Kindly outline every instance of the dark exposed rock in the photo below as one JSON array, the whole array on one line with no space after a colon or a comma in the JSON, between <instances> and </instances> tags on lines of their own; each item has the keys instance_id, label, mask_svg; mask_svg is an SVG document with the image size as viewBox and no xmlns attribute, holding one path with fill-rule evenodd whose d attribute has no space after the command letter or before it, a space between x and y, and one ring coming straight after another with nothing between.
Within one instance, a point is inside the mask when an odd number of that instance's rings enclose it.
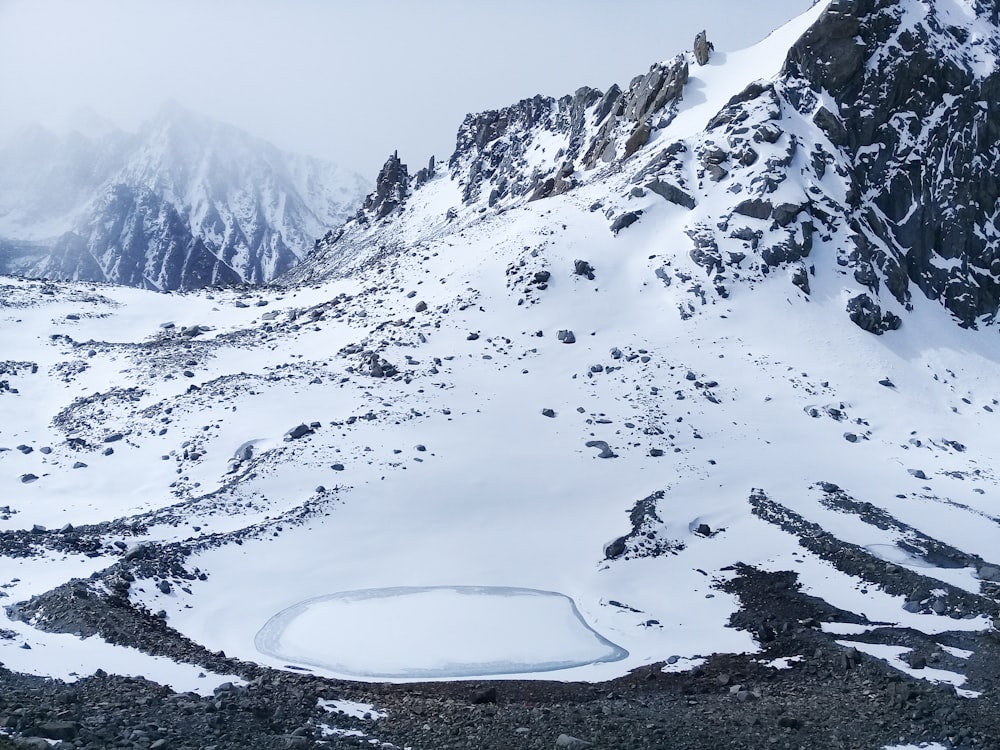
<instances>
[{"instance_id":1,"label":"dark exposed rock","mask_svg":"<svg viewBox=\"0 0 1000 750\"><path fill-rule=\"evenodd\" d=\"M862 329L874 334L880 335L888 331L898 329L901 324L901 318L890 312L883 312L880 306L874 302L868 294L860 294L849 300L847 304L847 312L851 320Z\"/></svg>"},{"instance_id":2,"label":"dark exposed rock","mask_svg":"<svg viewBox=\"0 0 1000 750\"><path fill-rule=\"evenodd\" d=\"M576 275L583 276L590 280L594 280L595 276L595 270L591 264L585 260L578 259L574 261L574 274Z\"/></svg>"},{"instance_id":3,"label":"dark exposed rock","mask_svg":"<svg viewBox=\"0 0 1000 750\"><path fill-rule=\"evenodd\" d=\"M573 331L568 329L558 330L557 337L558 340L565 344L572 344L576 342L576 339Z\"/></svg>"},{"instance_id":4,"label":"dark exposed rock","mask_svg":"<svg viewBox=\"0 0 1000 750\"><path fill-rule=\"evenodd\" d=\"M314 432L308 425L302 423L286 432L284 438L286 442L289 441L301 438Z\"/></svg>"},{"instance_id":5,"label":"dark exposed rock","mask_svg":"<svg viewBox=\"0 0 1000 750\"><path fill-rule=\"evenodd\" d=\"M739 202L733 209L734 213L758 219L765 219L770 218L773 210L772 204L768 200L754 199L750 199Z\"/></svg>"},{"instance_id":6,"label":"dark exposed rock","mask_svg":"<svg viewBox=\"0 0 1000 750\"><path fill-rule=\"evenodd\" d=\"M647 183L646 187L669 202L679 205L688 209L693 209L696 205L695 199L690 195L684 191L670 183L656 179L651 182Z\"/></svg>"},{"instance_id":7,"label":"dark exposed rock","mask_svg":"<svg viewBox=\"0 0 1000 750\"><path fill-rule=\"evenodd\" d=\"M591 440L586 442L586 446L592 448L597 448L599 451L598 458L606 459L607 458L614 458L618 455L614 453L607 442L602 440Z\"/></svg>"},{"instance_id":8,"label":"dark exposed rock","mask_svg":"<svg viewBox=\"0 0 1000 750\"><path fill-rule=\"evenodd\" d=\"M1000 73L978 70L968 60L977 54L967 33L935 4L912 26L885 0L835 1L790 50L784 69L786 79L829 94L839 109L839 116L821 106L812 117L833 143L851 153L850 177L855 204L863 194L875 210L861 210L858 220L866 233L879 241L862 243L857 259L881 270L896 301L906 305L911 284L946 307L965 326L975 326L984 315L992 321L1000 305L1000 281L992 238L996 202L1000 196L1000 155L993 146L1000 138ZM989 31L979 43L997 51L996 3L975 2L970 10ZM882 54L887 44L893 44L894 54Z\"/></svg>"},{"instance_id":9,"label":"dark exposed rock","mask_svg":"<svg viewBox=\"0 0 1000 750\"><path fill-rule=\"evenodd\" d=\"M839 118L831 112L825 107L820 107L813 117L813 122L820 128L834 146L846 146L848 143L848 136L846 128Z\"/></svg>"},{"instance_id":10,"label":"dark exposed rock","mask_svg":"<svg viewBox=\"0 0 1000 750\"><path fill-rule=\"evenodd\" d=\"M640 210L627 212L617 217L612 223L610 227L611 231L616 235L623 229L627 228L639 220L639 218L643 212Z\"/></svg>"},{"instance_id":11,"label":"dark exposed rock","mask_svg":"<svg viewBox=\"0 0 1000 750\"><path fill-rule=\"evenodd\" d=\"M409 192L409 178L406 165L399 160L398 153L394 152L385 163L377 176L375 190L364 200L363 209L371 214L377 219L383 218L401 205L405 200Z\"/></svg>"},{"instance_id":12,"label":"dark exposed rock","mask_svg":"<svg viewBox=\"0 0 1000 750\"><path fill-rule=\"evenodd\" d=\"M794 268L792 276L792 283L800 289L806 294L810 294L809 274L804 265L800 265Z\"/></svg>"},{"instance_id":13,"label":"dark exposed rock","mask_svg":"<svg viewBox=\"0 0 1000 750\"><path fill-rule=\"evenodd\" d=\"M706 32L703 30L696 35L693 46L693 51L696 62L700 67L708 64L711 52L714 48L707 38Z\"/></svg>"},{"instance_id":14,"label":"dark exposed rock","mask_svg":"<svg viewBox=\"0 0 1000 750\"><path fill-rule=\"evenodd\" d=\"M628 158L634 154L648 142L651 131L650 126L645 122L640 122L635 128L625 143L624 148L623 158Z\"/></svg>"}]
</instances>

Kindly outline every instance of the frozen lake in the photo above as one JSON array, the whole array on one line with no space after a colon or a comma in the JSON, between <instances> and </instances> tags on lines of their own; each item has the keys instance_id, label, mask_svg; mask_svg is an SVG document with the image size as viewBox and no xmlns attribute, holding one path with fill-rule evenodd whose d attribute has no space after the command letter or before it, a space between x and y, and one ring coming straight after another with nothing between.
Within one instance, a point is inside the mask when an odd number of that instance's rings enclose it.
<instances>
[{"instance_id":1,"label":"frozen lake","mask_svg":"<svg viewBox=\"0 0 1000 750\"><path fill-rule=\"evenodd\" d=\"M317 667L344 676L397 679L466 677L544 672L624 659L629 653L600 635L585 622L572 599L557 592L505 587L439 586L368 589L344 592L313 598L289 607L272 617L257 634L254 643L259 652L293 665Z\"/></svg>"}]
</instances>

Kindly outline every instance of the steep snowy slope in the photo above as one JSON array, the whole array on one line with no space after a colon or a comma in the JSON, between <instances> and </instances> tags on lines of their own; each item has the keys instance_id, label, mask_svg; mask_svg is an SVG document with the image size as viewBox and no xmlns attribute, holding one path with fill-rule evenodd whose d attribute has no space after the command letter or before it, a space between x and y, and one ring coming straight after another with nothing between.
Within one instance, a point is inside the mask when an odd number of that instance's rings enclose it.
<instances>
[{"instance_id":1,"label":"steep snowy slope","mask_svg":"<svg viewBox=\"0 0 1000 750\"><path fill-rule=\"evenodd\" d=\"M651 664L658 672L689 669L713 653L761 653L761 660L810 656L782 651L798 631L844 650L847 665L863 651L971 698L990 686L954 649L978 651L1000 610L1000 525L996 504L1000 365L991 315L968 316L923 283L916 258L900 287L858 247L883 248L886 262L902 251L872 229L870 203L856 203L868 146L833 142L834 93L808 85L805 42L828 24L882 25L890 4L821 3L750 51L713 55L704 67L687 54L656 66L622 90L534 100L465 120L454 157L413 174L393 156L363 208L275 287L254 291L160 295L117 287L4 280L0 351L11 352L0 376L0 523L8 609L0 659L10 667L64 676L83 665L92 641L80 641L78 663L65 655L61 633L93 634L208 665L216 651L274 667L371 680L491 676L600 680ZM756 572L792 571L811 604L807 616L750 607L741 587ZM980 48L995 44L996 20L971 3L894 3L912 29L927 29L960 11ZM920 671L895 658L912 648L934 656L938 668ZM978 265L970 258L948 271L976 288ZM859 65L867 72L881 54L873 43Z\"/></svg>"},{"instance_id":2,"label":"steep snowy slope","mask_svg":"<svg viewBox=\"0 0 1000 750\"><path fill-rule=\"evenodd\" d=\"M84 136L77 131L60 137L38 128L27 129L0 150L0 239L0 271L56 279L104 281L162 290L195 288L213 284L264 283L290 268L312 245L315 237L343 221L367 189L364 180L320 159L285 153L236 129L205 119L175 104L168 104L135 135L112 129Z\"/></svg>"}]
</instances>

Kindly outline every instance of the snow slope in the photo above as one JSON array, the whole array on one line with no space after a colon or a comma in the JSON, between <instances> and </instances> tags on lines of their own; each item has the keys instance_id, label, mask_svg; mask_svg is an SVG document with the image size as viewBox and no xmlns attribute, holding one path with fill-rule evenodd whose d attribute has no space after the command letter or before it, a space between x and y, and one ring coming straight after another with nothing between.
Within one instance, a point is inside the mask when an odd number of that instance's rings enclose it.
<instances>
[{"instance_id":1,"label":"snow slope","mask_svg":"<svg viewBox=\"0 0 1000 750\"><path fill-rule=\"evenodd\" d=\"M835 635L926 633L932 638L992 628L1000 530L996 509L1000 364L993 329L963 330L938 303L915 296L900 328L878 337L847 321L843 310L860 286L838 263L840 235L816 236L809 258L808 292L790 281L790 266L713 291L705 269L691 255L690 212L647 192L631 192L636 162L593 172L567 193L487 211L462 203L454 176L437 173L371 234L317 255L308 284L258 290L161 294L117 287L4 279L0 305L0 381L0 528L5 530L0 586L18 603L74 578L93 593L118 591L200 645L263 664L375 681L491 675L601 681L651 663L697 664L698 656L760 650L762 633L730 626L740 601L723 587L745 566L795 572L804 592L825 600L836 614L816 626ZM692 76L693 93L640 157L679 137L700 149L704 121L750 81L779 74L785 49L825 8L821 4L753 50L720 59ZM485 597L471 609L459 592L512 589L558 593L551 601ZM705 185L696 214L722 210L724 192ZM613 234L609 217L640 208L642 220ZM30 635L19 623L12 638L0 641L0 662ZM44 597L25 609L41 627L48 621ZM513 622L522 628L525 652L504 638ZM832 193L843 187L832 171L820 187ZM41 639L33 651L57 653ZM421 657L406 660L402 643Z\"/></svg>"}]
</instances>

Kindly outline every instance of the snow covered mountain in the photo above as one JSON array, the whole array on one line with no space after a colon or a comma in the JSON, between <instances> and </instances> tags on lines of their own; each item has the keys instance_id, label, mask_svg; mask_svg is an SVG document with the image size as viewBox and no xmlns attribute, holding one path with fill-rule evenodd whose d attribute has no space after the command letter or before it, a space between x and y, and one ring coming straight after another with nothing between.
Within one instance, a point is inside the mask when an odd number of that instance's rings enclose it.
<instances>
[{"instance_id":1,"label":"snow covered mountain","mask_svg":"<svg viewBox=\"0 0 1000 750\"><path fill-rule=\"evenodd\" d=\"M216 123L170 102L136 134L89 125L61 137L37 127L25 129L0 149L0 272L47 278L104 281L159 290L189 289L218 284L263 283L286 271L312 246L314 238L345 220L368 188L364 180L332 164L301 155L286 153L233 127Z\"/></svg>"},{"instance_id":2,"label":"snow covered mountain","mask_svg":"<svg viewBox=\"0 0 1000 750\"><path fill-rule=\"evenodd\" d=\"M775 270L785 271L807 295L813 245L820 239L837 252L840 273L853 275L857 292L847 303L852 320L876 334L898 325L898 313L910 308L914 292L940 302L967 328L994 321L1000 302L1000 221L996 201L1000 188L1000 110L996 3L981 1L903 3L839 0L788 49L779 77L764 76L775 62L751 50L693 71L695 55L682 55L657 65L622 89L602 92L586 87L560 99L537 96L504 109L469 116L460 129L446 184L427 189L436 196L412 199L417 210L377 223L427 180L427 169L411 178L388 162L369 204L347 227L327 234L320 252L288 278L294 281L346 272L368 260L353 247L413 243L441 232L419 224L430 200L450 201L449 221L471 222L595 182L615 187L599 207L616 234L662 201L687 209L688 256L702 269L694 296L723 297L734 280L759 281Z\"/></svg>"},{"instance_id":3,"label":"snow covered mountain","mask_svg":"<svg viewBox=\"0 0 1000 750\"><path fill-rule=\"evenodd\" d=\"M0 619L0 659L9 669L70 679L99 668L205 691L236 676L217 703L260 718L259 747L277 747L282 711L260 712L272 675L304 675L295 706L310 706L305 731L336 748L351 738L411 747L583 747L546 717L583 722L597 747L663 747L650 722L617 719L669 713L673 747L906 747L897 742L998 746L1000 565L997 303L996 63L1000 40L996 4L963 0L835 0L819 4L748 51L714 53L704 39L620 88L529 100L464 120L451 159L412 171L393 154L358 212L269 287L167 295L115 286L5 279L0 297L0 391L0 585L12 604ZM328 677L378 682L500 678L619 681L539 709L540 693L518 684L493 712L440 700L440 685L402 693L352 686L373 703L351 719L330 712L345 686Z\"/></svg>"}]
</instances>

